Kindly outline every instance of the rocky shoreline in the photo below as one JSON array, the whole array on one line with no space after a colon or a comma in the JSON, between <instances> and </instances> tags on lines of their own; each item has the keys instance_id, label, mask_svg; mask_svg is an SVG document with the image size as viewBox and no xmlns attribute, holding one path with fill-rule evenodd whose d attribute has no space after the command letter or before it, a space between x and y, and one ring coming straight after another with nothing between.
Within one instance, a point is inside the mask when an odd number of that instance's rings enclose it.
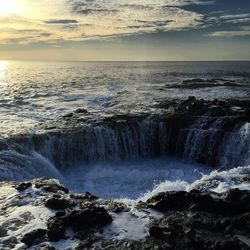
<instances>
[{"instance_id":1,"label":"rocky shoreline","mask_svg":"<svg viewBox=\"0 0 250 250\"><path fill-rule=\"evenodd\" d=\"M188 192L184 191L175 191L159 193L144 201L138 201L130 204L123 201L103 200L89 193L79 194L70 193L68 189L55 180L43 178L21 183L7 182L0 183L1 201L0 226L0 249L38 249L42 250L67 249L166 249L222 249L227 250L250 249L250 191L235 188L222 193L218 193L206 190L193 189ZM242 183L249 184L249 174L240 179ZM128 230L128 237L121 237L120 230ZM119 220L125 228L119 228ZM135 237L137 233L142 234L136 239Z\"/></svg>"}]
</instances>

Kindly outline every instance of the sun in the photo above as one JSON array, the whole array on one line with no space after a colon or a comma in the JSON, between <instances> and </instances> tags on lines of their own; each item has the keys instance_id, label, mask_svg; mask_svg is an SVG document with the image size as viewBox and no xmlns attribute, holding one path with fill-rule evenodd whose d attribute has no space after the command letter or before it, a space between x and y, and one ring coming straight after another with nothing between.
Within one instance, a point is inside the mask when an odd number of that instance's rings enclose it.
<instances>
[{"instance_id":1,"label":"sun","mask_svg":"<svg viewBox=\"0 0 250 250\"><path fill-rule=\"evenodd\" d=\"M17 0L0 0L0 15L6 15L16 13L18 12L18 7L16 1Z\"/></svg>"}]
</instances>

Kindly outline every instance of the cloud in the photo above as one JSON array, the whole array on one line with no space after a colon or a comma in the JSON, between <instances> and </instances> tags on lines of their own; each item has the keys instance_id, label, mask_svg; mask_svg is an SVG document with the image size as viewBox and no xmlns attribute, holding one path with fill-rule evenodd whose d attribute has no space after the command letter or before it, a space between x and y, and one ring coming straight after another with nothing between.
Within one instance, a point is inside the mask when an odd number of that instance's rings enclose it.
<instances>
[{"instance_id":1,"label":"cloud","mask_svg":"<svg viewBox=\"0 0 250 250\"><path fill-rule=\"evenodd\" d=\"M37 1L29 0L17 0L22 10L13 19L13 16L5 17L5 21L0 20L0 42L8 41L12 38L17 42L19 38L28 42L38 42L40 41L49 43L57 40L70 41L82 41L92 39L97 39L114 38L149 33L187 30L200 28L204 26L204 15L193 11L184 9L183 6L196 5L204 5L213 4L213 1L195 0L99 0L41 0ZM17 31L21 30L29 28L30 32L25 36ZM13 28L16 32L3 32L2 31L7 28ZM39 30L41 33L35 32L30 30Z\"/></svg>"},{"instance_id":2,"label":"cloud","mask_svg":"<svg viewBox=\"0 0 250 250\"><path fill-rule=\"evenodd\" d=\"M77 24L78 22L77 20L69 19L65 19L59 20L54 19L50 20L44 21L45 23L50 24Z\"/></svg>"},{"instance_id":3,"label":"cloud","mask_svg":"<svg viewBox=\"0 0 250 250\"><path fill-rule=\"evenodd\" d=\"M246 31L248 30L233 30L231 31L219 31L211 33L209 36L218 37L230 37L245 36L250 36L250 30Z\"/></svg>"}]
</instances>

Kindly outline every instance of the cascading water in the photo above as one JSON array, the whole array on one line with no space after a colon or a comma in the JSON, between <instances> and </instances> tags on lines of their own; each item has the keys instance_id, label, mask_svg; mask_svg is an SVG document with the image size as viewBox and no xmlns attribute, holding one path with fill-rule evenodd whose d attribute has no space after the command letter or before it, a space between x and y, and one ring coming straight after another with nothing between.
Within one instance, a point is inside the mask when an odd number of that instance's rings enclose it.
<instances>
[{"instance_id":1,"label":"cascading water","mask_svg":"<svg viewBox=\"0 0 250 250\"><path fill-rule=\"evenodd\" d=\"M167 126L166 122L154 119L147 118L143 120L130 122L120 121L115 124L105 124L87 127L83 131L61 134L62 133L41 135L34 137L34 144L35 149L55 164L58 168L63 169L67 166L82 163L86 164L99 162L100 163L119 162L121 161L134 159L140 157L149 157L166 155L167 141Z\"/></svg>"},{"instance_id":2,"label":"cascading water","mask_svg":"<svg viewBox=\"0 0 250 250\"><path fill-rule=\"evenodd\" d=\"M203 165L199 165L195 162L228 167L236 167L241 164L247 165L249 160L249 123L237 124L232 130L228 131L224 128L227 121L227 117L214 118L205 115L196 120L189 126L177 126L162 115L140 118L115 120L115 122L105 121L76 130L68 131L59 131L33 135L21 140L17 143L7 139L0 154L1 180L21 180L44 176L57 178L64 182L74 191L90 191L105 198L124 197L137 198L146 191L151 189L156 185L167 180L174 183L181 181L187 184L201 178L203 174L208 174L212 169ZM191 160L193 163L185 163L181 158Z\"/></svg>"},{"instance_id":3,"label":"cascading water","mask_svg":"<svg viewBox=\"0 0 250 250\"><path fill-rule=\"evenodd\" d=\"M226 167L239 165L244 166L250 164L250 123L245 123L244 125L236 126L236 128L231 132L227 133L227 134L224 138L222 145L221 143L220 156L220 165Z\"/></svg>"}]
</instances>

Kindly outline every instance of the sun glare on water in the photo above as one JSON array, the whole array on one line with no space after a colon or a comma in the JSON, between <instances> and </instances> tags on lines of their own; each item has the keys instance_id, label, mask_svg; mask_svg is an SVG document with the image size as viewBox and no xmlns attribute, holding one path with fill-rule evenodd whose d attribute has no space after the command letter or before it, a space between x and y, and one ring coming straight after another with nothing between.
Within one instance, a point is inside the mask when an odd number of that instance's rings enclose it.
<instances>
[{"instance_id":1,"label":"sun glare on water","mask_svg":"<svg viewBox=\"0 0 250 250\"><path fill-rule=\"evenodd\" d=\"M18 6L16 0L0 0L0 15L6 15L16 13L18 12Z\"/></svg>"}]
</instances>

